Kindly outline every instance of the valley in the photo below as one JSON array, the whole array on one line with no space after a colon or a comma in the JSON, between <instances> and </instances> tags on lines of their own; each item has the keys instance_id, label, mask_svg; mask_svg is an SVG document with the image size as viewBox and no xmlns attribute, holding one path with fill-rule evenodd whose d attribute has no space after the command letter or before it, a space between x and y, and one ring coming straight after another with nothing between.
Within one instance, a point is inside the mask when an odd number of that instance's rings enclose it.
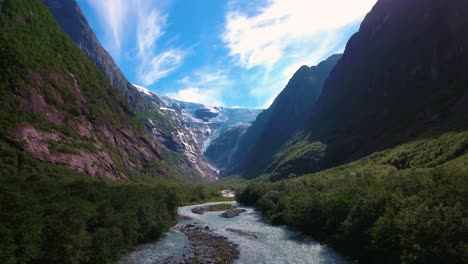
<instances>
[{"instance_id":1,"label":"valley","mask_svg":"<svg viewBox=\"0 0 468 264\"><path fill-rule=\"evenodd\" d=\"M326 5L317 0L305 1L274 0L246 5L240 1L193 2L169 1L134 1L56 0L0 0L0 263L14 264L199 263L468 263L468 5L467 0L361 0L352 3L332 0ZM181 16L180 11L189 10L194 16Z\"/></svg>"}]
</instances>

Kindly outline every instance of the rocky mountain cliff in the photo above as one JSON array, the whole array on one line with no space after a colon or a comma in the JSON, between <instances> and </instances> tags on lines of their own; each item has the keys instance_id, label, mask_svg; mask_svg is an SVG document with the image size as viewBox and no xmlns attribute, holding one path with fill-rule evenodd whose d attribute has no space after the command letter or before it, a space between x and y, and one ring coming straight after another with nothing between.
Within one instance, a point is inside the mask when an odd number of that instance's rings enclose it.
<instances>
[{"instance_id":1,"label":"rocky mountain cliff","mask_svg":"<svg viewBox=\"0 0 468 264\"><path fill-rule=\"evenodd\" d=\"M218 175L219 171L217 168L222 167L224 163L225 157L217 156L223 153L230 153L235 144L224 144L220 145L219 142L226 140L232 142L237 142L241 133L231 133L232 129L242 127L244 131L255 119L262 110L208 106L201 104L186 102L176 100L163 96L157 95L145 88L140 86L136 86L147 100L151 101L157 107L158 111L169 118L180 128L177 132L177 136L184 148L177 151L184 151L189 158L203 170L212 170ZM213 144L215 144L217 151L213 152ZM174 144L172 147L177 148L178 144Z\"/></svg>"},{"instance_id":2,"label":"rocky mountain cliff","mask_svg":"<svg viewBox=\"0 0 468 264\"><path fill-rule=\"evenodd\" d=\"M204 154L207 159L210 163L214 164L218 168L224 168L227 164L231 163L232 155L233 152L239 144L239 140L241 137L249 127L251 125L243 124L244 125L239 125L228 128L221 132L218 137L214 138L210 143ZM225 174L225 172L219 171L221 176Z\"/></svg>"},{"instance_id":3,"label":"rocky mountain cliff","mask_svg":"<svg viewBox=\"0 0 468 264\"><path fill-rule=\"evenodd\" d=\"M110 55L108 53L101 45L90 27L79 6L75 0L42 0L52 13L54 17L68 35L85 54L104 74L108 78L112 85L122 92L122 93L132 106L135 106L139 103L141 103L141 97L136 89L125 77Z\"/></svg>"},{"instance_id":4,"label":"rocky mountain cliff","mask_svg":"<svg viewBox=\"0 0 468 264\"><path fill-rule=\"evenodd\" d=\"M164 111L174 119L179 121L193 134L198 145L204 154L211 143L228 129L239 126L250 126L255 120L258 115L263 110L254 109L232 108L212 106L208 106L201 104L186 102L175 100L163 96L161 97L163 101L162 110ZM177 110L173 112L171 109Z\"/></svg>"},{"instance_id":5,"label":"rocky mountain cliff","mask_svg":"<svg viewBox=\"0 0 468 264\"><path fill-rule=\"evenodd\" d=\"M170 174L169 167L164 163L158 147L141 126L125 99L65 34L44 5L39 1L1 1L0 6L1 13L0 26L0 67L3 69L0 74L0 113L1 119L0 148L17 147L23 149L26 153L44 162L63 165L92 176L101 176L112 179L127 179L136 174L147 173L166 176Z\"/></svg>"},{"instance_id":6,"label":"rocky mountain cliff","mask_svg":"<svg viewBox=\"0 0 468 264\"><path fill-rule=\"evenodd\" d=\"M173 120L163 112L158 108L165 103L158 98L148 98L127 80L106 50L100 44L75 0L43 0L63 29L68 35L85 54L118 90L124 95L140 122L144 124L145 129L152 134L156 143L162 146L160 150L162 156L173 169L181 176L195 180L203 179L208 180L213 180L217 175L217 171L206 162L198 148L197 143L190 137L185 137L180 135L188 135L191 133L183 126Z\"/></svg>"},{"instance_id":7,"label":"rocky mountain cliff","mask_svg":"<svg viewBox=\"0 0 468 264\"><path fill-rule=\"evenodd\" d=\"M430 137L444 132L463 130L467 129L468 105L467 75L468 63L468 22L465 18L468 13L468 2L459 0L450 1L436 0L380 0L366 17L357 33L348 42L345 53L331 74L317 103L313 108L313 115L309 124L307 136L292 142L279 152L267 171L279 178L286 177L291 173L300 174L319 170L354 160L380 150L388 148L418 137Z\"/></svg>"},{"instance_id":8,"label":"rocky mountain cliff","mask_svg":"<svg viewBox=\"0 0 468 264\"><path fill-rule=\"evenodd\" d=\"M323 84L336 64L340 59L342 55L334 55L314 67L302 66L293 76L285 88L278 96L270 107L259 115L256 120L241 137L236 147L233 152L229 154L230 158L224 169L225 169L227 174L238 173L244 171L253 176L259 174L261 170L271 161L275 153L295 134L307 128L312 114L312 107L319 97L322 91Z\"/></svg>"}]
</instances>

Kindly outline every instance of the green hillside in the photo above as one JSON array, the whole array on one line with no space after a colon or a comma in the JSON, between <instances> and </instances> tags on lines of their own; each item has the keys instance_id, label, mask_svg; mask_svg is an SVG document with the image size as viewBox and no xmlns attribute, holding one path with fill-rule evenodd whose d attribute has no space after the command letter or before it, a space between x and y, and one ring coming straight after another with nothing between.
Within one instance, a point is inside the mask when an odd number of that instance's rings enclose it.
<instances>
[{"instance_id":1,"label":"green hillside","mask_svg":"<svg viewBox=\"0 0 468 264\"><path fill-rule=\"evenodd\" d=\"M63 32L40 1L3 1L1 15L0 47L1 51L0 67L4 69L0 74L0 91L1 141L18 145L31 155L43 161L64 164L80 172L116 179L125 179L134 173L141 172L148 168L157 168L151 173L162 175L169 174L158 152L157 147L145 133L142 127L136 120L125 100L118 92Z\"/></svg>"},{"instance_id":2,"label":"green hillside","mask_svg":"<svg viewBox=\"0 0 468 264\"><path fill-rule=\"evenodd\" d=\"M465 263L468 259L468 203L468 132L447 133L437 137L418 140L387 151L377 153L352 163L295 179L276 182L261 181L250 185L243 190L238 197L239 202L257 207L270 223L280 225L286 224L336 248L362 263Z\"/></svg>"}]
</instances>

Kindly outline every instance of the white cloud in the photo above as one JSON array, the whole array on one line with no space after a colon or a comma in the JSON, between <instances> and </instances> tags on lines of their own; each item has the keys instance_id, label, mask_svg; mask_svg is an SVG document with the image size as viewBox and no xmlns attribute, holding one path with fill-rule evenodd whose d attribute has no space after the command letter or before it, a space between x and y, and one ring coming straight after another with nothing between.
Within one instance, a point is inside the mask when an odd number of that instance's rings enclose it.
<instances>
[{"instance_id":1,"label":"white cloud","mask_svg":"<svg viewBox=\"0 0 468 264\"><path fill-rule=\"evenodd\" d=\"M178 91L165 94L169 97L178 100L188 102L198 103L210 106L219 106L223 105L219 92L214 89L209 89L193 87L189 87Z\"/></svg>"},{"instance_id":2,"label":"white cloud","mask_svg":"<svg viewBox=\"0 0 468 264\"><path fill-rule=\"evenodd\" d=\"M378 0L355 0L351 1L335 0L267 0L266 5L254 11L250 8L240 10L240 5L235 0L231 0L230 10L226 13L226 23L221 38L234 62L242 68L257 73L257 77L249 82L253 85L250 91L250 95L257 99L259 107L267 108L285 86L294 73L303 65L314 66L331 54L343 52L345 40L349 37L349 27L359 22Z\"/></svg>"},{"instance_id":3,"label":"white cloud","mask_svg":"<svg viewBox=\"0 0 468 264\"><path fill-rule=\"evenodd\" d=\"M94 10L98 13L102 23L106 25L106 28L108 28L111 36L109 42L113 43L113 49L120 50L121 44L122 35L124 27L124 22L127 15L128 15L127 2L126 0L88 0L89 3Z\"/></svg>"},{"instance_id":4,"label":"white cloud","mask_svg":"<svg viewBox=\"0 0 468 264\"><path fill-rule=\"evenodd\" d=\"M305 45L309 45L317 42L317 36L323 36L324 32L332 32L361 18L371 9L376 0L355 0L351 1L335 0L271 0L266 7L261 8L256 15L250 16L238 10L230 10L226 16L226 28L221 38L230 51L230 55L236 57L239 65L248 69L258 66L271 67L280 60L289 57L288 50L294 50Z\"/></svg>"},{"instance_id":5,"label":"white cloud","mask_svg":"<svg viewBox=\"0 0 468 264\"><path fill-rule=\"evenodd\" d=\"M282 75L287 79L291 78L296 71L303 65L312 66L317 64L322 61L325 57L331 53L343 53L343 47L337 47L337 44L342 36L341 36L335 32L329 32L324 34L320 37L318 42L314 43L314 48L312 51L307 48L308 47L298 48L296 52L292 58L287 65L283 70Z\"/></svg>"},{"instance_id":6,"label":"white cloud","mask_svg":"<svg viewBox=\"0 0 468 264\"><path fill-rule=\"evenodd\" d=\"M227 72L222 70L214 70L206 69L202 70L195 71L190 77L185 77L178 82L186 86L209 87L222 87L230 85L232 82L229 77Z\"/></svg>"},{"instance_id":7,"label":"white cloud","mask_svg":"<svg viewBox=\"0 0 468 264\"><path fill-rule=\"evenodd\" d=\"M226 88L229 88L232 84L227 71L219 70L204 69L196 71L190 76L185 77L179 81L181 88L175 92L166 93L166 96L179 100L189 102L199 103L212 106L225 106L222 98Z\"/></svg>"},{"instance_id":8,"label":"white cloud","mask_svg":"<svg viewBox=\"0 0 468 264\"><path fill-rule=\"evenodd\" d=\"M157 46L158 42L164 34L164 30L167 26L168 16L156 7L159 2L140 0L129 1L125 0L87 0L97 14L100 18L104 29L109 29L110 36L106 46L111 47L113 55L118 58L121 52L121 49L125 44L136 45L137 55L132 57L133 63L138 64L137 71L138 81L144 85L148 86L167 76L175 71L182 65L185 58L190 52L190 49L184 49L177 47L170 47L162 48ZM129 43L131 41L137 43Z\"/></svg>"},{"instance_id":9,"label":"white cloud","mask_svg":"<svg viewBox=\"0 0 468 264\"><path fill-rule=\"evenodd\" d=\"M156 42L164 33L163 29L166 25L167 21L167 15L161 15L157 9L154 9L147 14L145 8L139 8L138 11L142 13L138 15L137 35L137 39L138 51L139 56L145 56L147 52L151 52L154 50Z\"/></svg>"},{"instance_id":10,"label":"white cloud","mask_svg":"<svg viewBox=\"0 0 468 264\"><path fill-rule=\"evenodd\" d=\"M158 81L158 80L167 76L178 69L183 63L184 58L188 53L188 51L179 49L170 49L156 55L150 56L147 60L147 58L142 57L142 63L139 69L139 79L144 85L148 86L153 84Z\"/></svg>"}]
</instances>

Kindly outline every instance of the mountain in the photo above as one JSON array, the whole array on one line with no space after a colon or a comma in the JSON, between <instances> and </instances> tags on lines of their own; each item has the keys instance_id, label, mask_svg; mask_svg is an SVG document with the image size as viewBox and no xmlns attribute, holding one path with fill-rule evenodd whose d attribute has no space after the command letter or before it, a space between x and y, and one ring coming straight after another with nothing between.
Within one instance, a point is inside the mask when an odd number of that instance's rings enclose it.
<instances>
[{"instance_id":1,"label":"mountain","mask_svg":"<svg viewBox=\"0 0 468 264\"><path fill-rule=\"evenodd\" d=\"M236 195L239 202L256 207L270 224L285 225L307 234L349 256L350 261L362 263L467 263L468 227L464 222L468 215L467 195L468 191L468 40L468 0L379 0L364 20L358 32L349 41L343 55L331 73L316 104L310 106L312 113L306 129L290 139L275 155L272 161L261 171L270 176L270 181L255 180Z\"/></svg>"},{"instance_id":2,"label":"mountain","mask_svg":"<svg viewBox=\"0 0 468 264\"><path fill-rule=\"evenodd\" d=\"M236 148L242 135L243 135L250 125L244 124L230 127L221 132L218 137L214 138L210 143L204 154L208 161L218 168L223 168L227 164L229 164L232 157L232 153ZM219 174L223 175L224 171Z\"/></svg>"},{"instance_id":3,"label":"mountain","mask_svg":"<svg viewBox=\"0 0 468 264\"><path fill-rule=\"evenodd\" d=\"M201 104L186 102L175 100L162 96L163 104L161 109L178 121L179 119L183 125L192 132L200 148L203 153L210 145L212 140L216 139L218 137L226 130L230 128L242 125L249 126L255 119L262 110L254 109L232 108L212 106L208 106ZM175 116L174 113L181 113L181 115ZM171 109L176 110L176 111L169 110Z\"/></svg>"},{"instance_id":4,"label":"mountain","mask_svg":"<svg viewBox=\"0 0 468 264\"><path fill-rule=\"evenodd\" d=\"M468 92L466 88L468 63L468 38L465 33L468 28L468 22L464 18L468 11L468 2L455 0L450 3L438 0L417 0L413 1L393 0L380 0L366 17L359 30L349 41L343 56L324 85L323 92L313 109L313 113L306 136L288 145L278 154L268 170L280 178L285 177L291 173L300 174L319 170L358 159L374 152L387 149L415 138L428 137L451 131L462 131L468 128Z\"/></svg>"},{"instance_id":5,"label":"mountain","mask_svg":"<svg viewBox=\"0 0 468 264\"><path fill-rule=\"evenodd\" d=\"M255 121L241 137L226 166L224 169L230 174L234 173L243 172L247 175L254 176L261 173L262 168L266 167L278 150L295 134L307 128L312 114L312 106L318 99L322 91L323 84L336 64L340 59L342 55L334 55L314 67L303 66L296 72L282 92L278 96L270 107L259 115Z\"/></svg>"},{"instance_id":6,"label":"mountain","mask_svg":"<svg viewBox=\"0 0 468 264\"><path fill-rule=\"evenodd\" d=\"M189 137L179 135L189 135L190 132L159 110L159 105L164 104L158 97L148 99L145 94L140 92L139 88L132 84L127 80L106 50L100 44L75 0L43 0L43 2L49 9L62 28L67 34L83 52L107 78L126 98L139 121L144 124L144 128L152 135L157 144L161 146L160 151L161 155L169 166L180 176L186 178L193 180L214 180L217 174L217 170L211 167L204 159L201 153L197 148L196 142Z\"/></svg>"},{"instance_id":7,"label":"mountain","mask_svg":"<svg viewBox=\"0 0 468 264\"><path fill-rule=\"evenodd\" d=\"M94 62L98 69L102 71L109 80L113 86L120 90L127 100L129 101L130 105L134 106L142 100L137 90L125 77L110 55L108 53L101 45L97 39L93 31L90 27L79 6L75 0L43 0L44 3L51 11L56 20L67 34L76 44L92 62Z\"/></svg>"},{"instance_id":8,"label":"mountain","mask_svg":"<svg viewBox=\"0 0 468 264\"><path fill-rule=\"evenodd\" d=\"M216 162L218 157L212 155L212 151L206 151L211 148L212 143L220 138L226 138L226 132L239 126L247 128L253 122L261 110L252 109L232 108L208 106L201 104L179 101L167 97L154 94L144 87L136 86L147 100L151 101L158 111L170 119L180 128L177 132L177 137L182 143L186 150L186 155L202 170L207 171L211 170L216 176L220 173L217 168L224 163ZM232 134L228 133L229 140L237 142L238 138L241 134ZM229 153L235 145L228 145L222 150ZM174 148L178 145L174 143Z\"/></svg>"},{"instance_id":9,"label":"mountain","mask_svg":"<svg viewBox=\"0 0 468 264\"><path fill-rule=\"evenodd\" d=\"M127 179L136 174L146 172L166 176L170 173L157 146L140 125L125 99L120 94L66 35L46 9L36 1L28 1L21 10L21 4L15 1L2 2L2 15L0 37L1 61L2 71L0 77L1 88L0 99L2 107L0 109L2 118L0 135L2 147L18 147L31 156L43 162L64 165L78 172L94 176L101 176L112 179Z\"/></svg>"}]
</instances>

